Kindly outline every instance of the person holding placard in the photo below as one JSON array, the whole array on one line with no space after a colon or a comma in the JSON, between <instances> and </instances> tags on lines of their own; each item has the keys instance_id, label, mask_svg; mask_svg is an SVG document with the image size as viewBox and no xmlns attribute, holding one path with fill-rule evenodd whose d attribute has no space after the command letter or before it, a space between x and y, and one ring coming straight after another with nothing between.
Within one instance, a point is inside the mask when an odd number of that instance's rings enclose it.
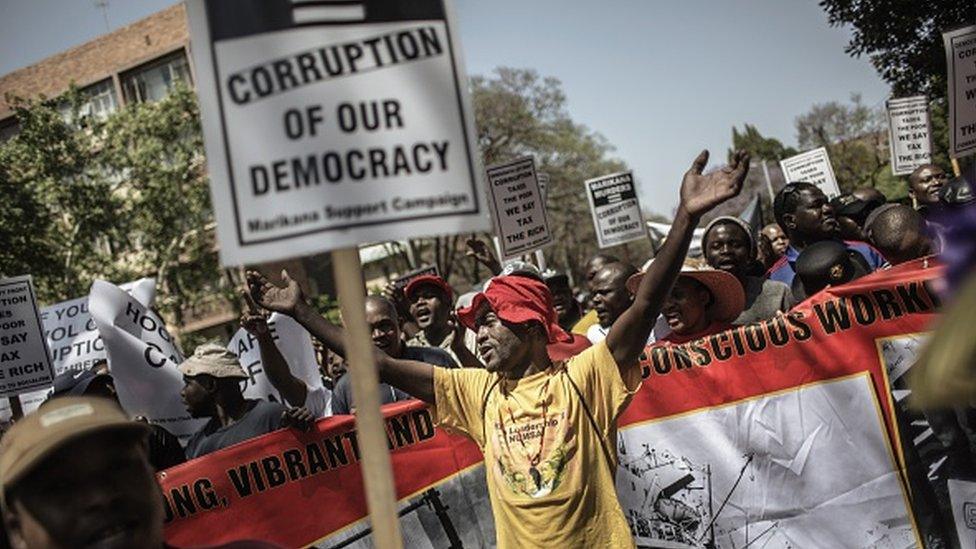
<instances>
[{"instance_id":1,"label":"person holding placard","mask_svg":"<svg viewBox=\"0 0 976 549\"><path fill-rule=\"evenodd\" d=\"M794 265L801 251L810 244L827 240L840 240L840 225L824 192L814 184L806 182L792 182L781 188L774 199L773 208L777 223L786 231L790 243L784 255L769 269L768 278L791 285L795 276ZM872 271L887 265L885 258L875 249L866 243L858 241L844 241L846 246L862 255Z\"/></svg>"},{"instance_id":2,"label":"person holding placard","mask_svg":"<svg viewBox=\"0 0 976 549\"><path fill-rule=\"evenodd\" d=\"M616 420L641 384L640 355L666 297L676 279L701 215L740 192L749 164L749 154L739 151L728 166L705 175L708 151L701 152L685 175L681 188L681 202L668 237L638 287L632 305L618 318L606 340L565 361L551 361L549 346L569 337L558 325L548 289L543 282L525 276L497 276L457 315L464 325L477 332L478 349L487 369L445 369L421 362L394 358L376 348L375 353L381 379L433 405L437 423L472 438L485 454L487 479L499 547L634 547L634 541L614 489ZM256 271L247 274L252 296L263 307L292 316L329 347L345 354L345 332L325 319L306 303L299 286L290 280L284 288L273 285Z\"/></svg>"}]
</instances>

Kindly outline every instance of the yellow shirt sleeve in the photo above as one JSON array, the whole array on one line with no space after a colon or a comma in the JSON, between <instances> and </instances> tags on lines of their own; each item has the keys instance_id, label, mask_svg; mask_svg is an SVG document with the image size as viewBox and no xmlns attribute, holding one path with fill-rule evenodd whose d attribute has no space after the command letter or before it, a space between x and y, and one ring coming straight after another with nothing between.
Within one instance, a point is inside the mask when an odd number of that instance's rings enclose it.
<instances>
[{"instance_id":1,"label":"yellow shirt sleeve","mask_svg":"<svg viewBox=\"0 0 976 549\"><path fill-rule=\"evenodd\" d=\"M567 370L572 379L577 385L583 398L601 429L607 432L630 401L632 397L641 386L641 375L639 367L628 368L622 375L605 341L594 345L568 361Z\"/></svg>"},{"instance_id":2,"label":"yellow shirt sleeve","mask_svg":"<svg viewBox=\"0 0 976 549\"><path fill-rule=\"evenodd\" d=\"M589 310L572 328L571 332L585 336L590 327L598 322L598 316L595 310Z\"/></svg>"},{"instance_id":3,"label":"yellow shirt sleeve","mask_svg":"<svg viewBox=\"0 0 976 549\"><path fill-rule=\"evenodd\" d=\"M480 447L484 447L483 432L483 407L494 376L485 370L472 368L451 369L434 367L434 406L432 407L436 424L449 430L463 434L474 440Z\"/></svg>"}]
</instances>

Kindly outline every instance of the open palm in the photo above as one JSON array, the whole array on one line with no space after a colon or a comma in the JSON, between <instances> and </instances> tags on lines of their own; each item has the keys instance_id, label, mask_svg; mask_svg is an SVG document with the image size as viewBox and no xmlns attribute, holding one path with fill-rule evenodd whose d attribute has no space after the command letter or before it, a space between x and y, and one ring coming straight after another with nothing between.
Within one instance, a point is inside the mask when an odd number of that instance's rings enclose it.
<instances>
[{"instance_id":1,"label":"open palm","mask_svg":"<svg viewBox=\"0 0 976 549\"><path fill-rule=\"evenodd\" d=\"M740 192L749 168L749 154L742 150L736 152L727 166L708 174L702 174L709 157L709 151L705 150L700 153L684 176L680 192L682 204L688 213L696 217L700 216L719 204L735 196Z\"/></svg>"},{"instance_id":2,"label":"open palm","mask_svg":"<svg viewBox=\"0 0 976 549\"><path fill-rule=\"evenodd\" d=\"M289 315L294 312L296 308L303 298L301 290L296 282L289 277L287 271L283 270L281 276L286 286L282 287L274 285L258 272L249 270L246 275L250 295L254 302L267 309Z\"/></svg>"}]
</instances>

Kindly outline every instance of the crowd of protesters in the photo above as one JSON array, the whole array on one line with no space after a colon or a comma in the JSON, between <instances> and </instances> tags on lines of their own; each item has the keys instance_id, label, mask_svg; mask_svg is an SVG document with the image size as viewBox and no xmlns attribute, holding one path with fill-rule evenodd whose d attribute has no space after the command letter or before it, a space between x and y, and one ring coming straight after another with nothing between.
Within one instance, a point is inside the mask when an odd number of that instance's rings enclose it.
<instances>
[{"instance_id":1,"label":"crowd of protesters","mask_svg":"<svg viewBox=\"0 0 976 549\"><path fill-rule=\"evenodd\" d=\"M415 277L404 288L366 297L365 310L382 384L378 387L381 404L415 398L431 403L438 424L472 438L496 467L486 468L499 546L632 547L632 536L614 491L616 421L641 383L638 358L648 345L685 342L784 313L825 287L842 285L878 269L938 253L943 245L940 213L973 200L965 179L949 181L941 167L922 165L907 180L911 204L889 203L876 189L858 189L830 200L815 184L793 181L778 191L773 202L774 223L758 228L735 216L717 216L706 225L701 241L702 259L686 257L694 230L708 211L740 192L750 157L740 152L723 168L706 174L707 152L697 157L681 183L680 203L669 235L654 257L639 267L602 252L583 264L584 279L574 281L568 271L540 270L527 261L499 262L484 241L469 240L469 257L488 267L493 276L460 297L448 282L435 274ZM185 381L181 396L190 416L209 419L184 447L164 428L128 418L120 410L111 375L103 362L89 371L60 374L48 401L9 431L0 443L0 476L4 521L14 547L74 547L96 542L109 546L162 547L160 510L151 473L283 427L305 429L317 418L356 411L346 373L344 330L317 313L285 271L277 284L256 271L247 271L241 325L256 338L266 376L285 401L280 403L245 398L240 382L248 377L236 356L220 344L203 344L178 367ZM271 336L265 319L272 311L292 317L314 336L325 384L314 389L298 378ZM545 442L574 440L578 453L547 447ZM560 484L566 497L542 499ZM232 547L264 547L260 542L240 542ZM515 433L520 445L504 444ZM571 468L565 460L581 460Z\"/></svg>"}]
</instances>

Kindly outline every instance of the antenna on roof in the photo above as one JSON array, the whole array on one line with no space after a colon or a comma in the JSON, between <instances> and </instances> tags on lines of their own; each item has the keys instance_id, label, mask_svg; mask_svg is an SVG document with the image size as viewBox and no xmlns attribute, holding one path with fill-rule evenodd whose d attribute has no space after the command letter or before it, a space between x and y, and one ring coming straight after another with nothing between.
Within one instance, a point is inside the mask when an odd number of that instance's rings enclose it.
<instances>
[{"instance_id":1,"label":"antenna on roof","mask_svg":"<svg viewBox=\"0 0 976 549\"><path fill-rule=\"evenodd\" d=\"M108 19L107 13L108 1L106 0L92 0L95 7L101 10L106 29L106 32L110 32L111 30Z\"/></svg>"}]
</instances>

